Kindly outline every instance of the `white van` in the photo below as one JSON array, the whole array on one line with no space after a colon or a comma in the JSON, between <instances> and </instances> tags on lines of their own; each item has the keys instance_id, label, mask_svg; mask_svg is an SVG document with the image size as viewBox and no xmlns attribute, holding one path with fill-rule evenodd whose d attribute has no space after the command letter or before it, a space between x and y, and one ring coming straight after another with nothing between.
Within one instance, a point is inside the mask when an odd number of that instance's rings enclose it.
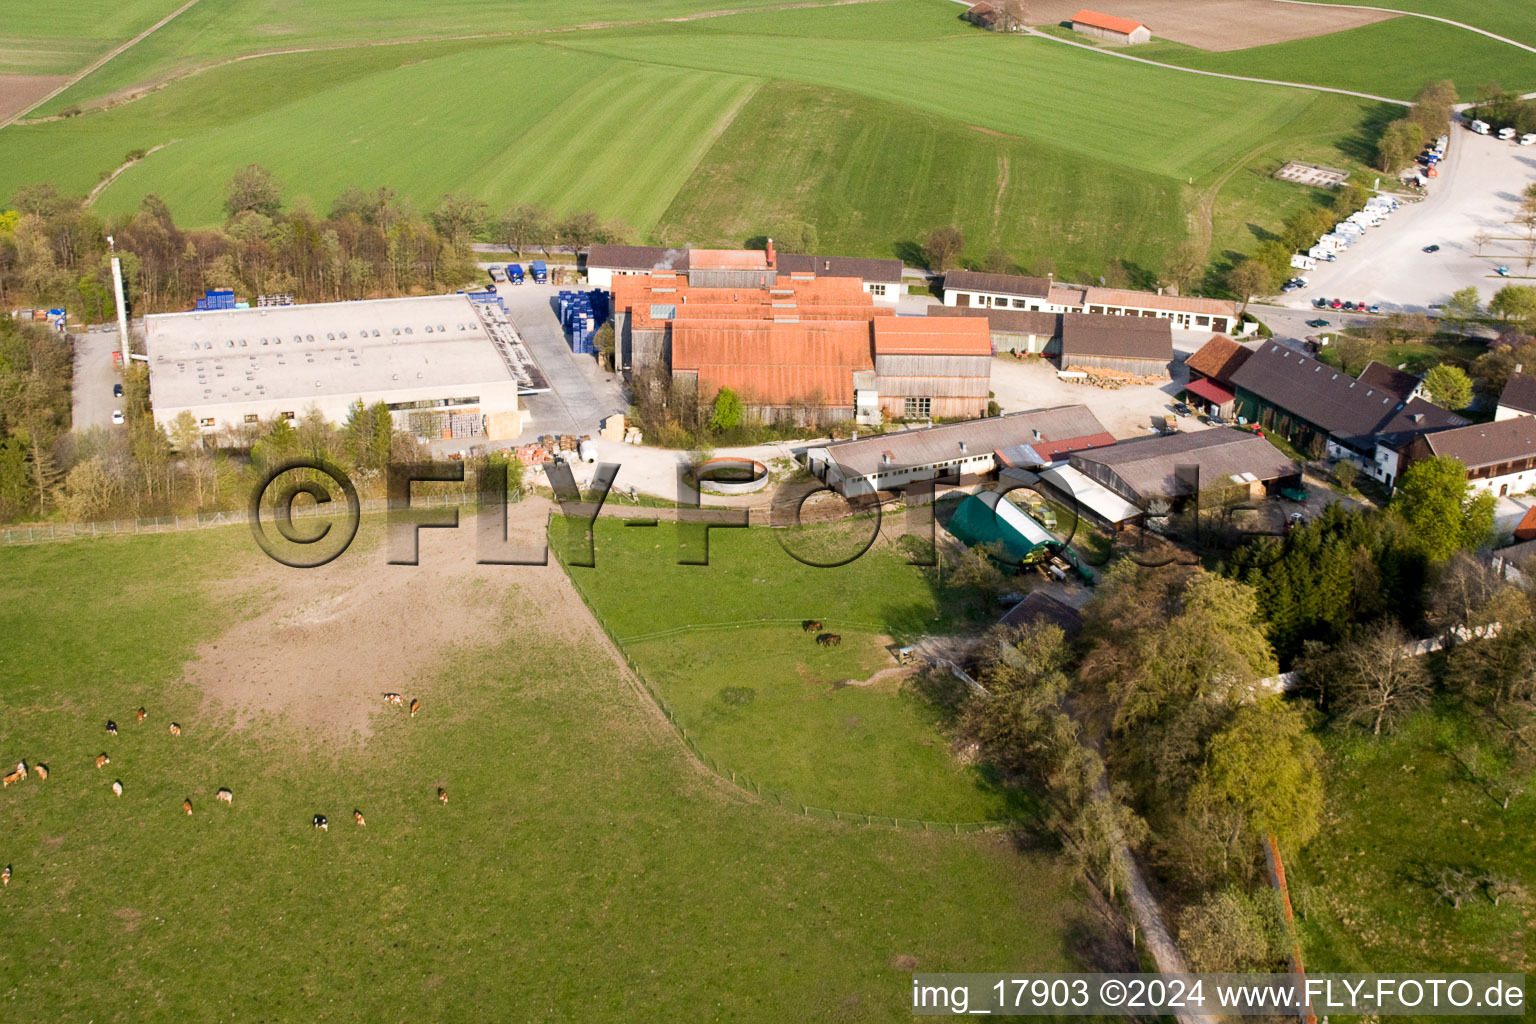
<instances>
[{"instance_id":1,"label":"white van","mask_svg":"<svg viewBox=\"0 0 1536 1024\"><path fill-rule=\"evenodd\" d=\"M1502 141L1512 141L1516 136L1516 130L1512 127L1506 127L1500 130L1497 137Z\"/></svg>"},{"instance_id":2,"label":"white van","mask_svg":"<svg viewBox=\"0 0 1536 1024\"><path fill-rule=\"evenodd\" d=\"M1470 130L1477 134L1486 135L1490 134L1491 127L1488 123L1481 120L1473 120L1469 126Z\"/></svg>"}]
</instances>

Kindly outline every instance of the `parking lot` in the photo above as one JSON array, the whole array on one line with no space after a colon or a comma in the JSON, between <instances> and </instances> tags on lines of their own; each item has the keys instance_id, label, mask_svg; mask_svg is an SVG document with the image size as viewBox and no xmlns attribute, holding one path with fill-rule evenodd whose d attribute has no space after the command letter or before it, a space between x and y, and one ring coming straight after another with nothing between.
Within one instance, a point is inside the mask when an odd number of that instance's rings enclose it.
<instances>
[{"instance_id":1,"label":"parking lot","mask_svg":"<svg viewBox=\"0 0 1536 1024\"><path fill-rule=\"evenodd\" d=\"M543 434L560 433L595 434L601 421L611 414L627 410L621 382L615 374L600 371L593 356L572 354L556 312L557 287L529 282L522 285L497 284L498 291L518 331L551 385L550 393L527 396L522 400L526 411L523 435L518 440L528 442Z\"/></svg>"},{"instance_id":2,"label":"parking lot","mask_svg":"<svg viewBox=\"0 0 1536 1024\"><path fill-rule=\"evenodd\" d=\"M1306 275L1309 285L1282 298L1284 306L1310 308L1313 298L1324 297L1381 304L1383 311L1424 312L1446 300L1453 291L1475 285L1485 303L1503 285L1533 272L1525 269L1520 231L1514 223L1522 192L1536 177L1536 148L1478 135L1457 124L1451 131L1447 155L1422 202L1407 202L1383 224L1370 230L1332 263L1322 263ZM1495 273L1497 266L1506 264L1512 276L1508 281ZM1474 239L1484 233L1491 239L1480 250ZM1436 253L1422 252L1430 245L1440 246Z\"/></svg>"},{"instance_id":3,"label":"parking lot","mask_svg":"<svg viewBox=\"0 0 1536 1024\"><path fill-rule=\"evenodd\" d=\"M73 428L78 432L95 427L110 428L113 411L123 407L123 400L112 396L113 385L121 383L120 373L113 365L112 352L118 348L118 334L115 328L105 331L89 331L72 335L75 362L72 395Z\"/></svg>"}]
</instances>

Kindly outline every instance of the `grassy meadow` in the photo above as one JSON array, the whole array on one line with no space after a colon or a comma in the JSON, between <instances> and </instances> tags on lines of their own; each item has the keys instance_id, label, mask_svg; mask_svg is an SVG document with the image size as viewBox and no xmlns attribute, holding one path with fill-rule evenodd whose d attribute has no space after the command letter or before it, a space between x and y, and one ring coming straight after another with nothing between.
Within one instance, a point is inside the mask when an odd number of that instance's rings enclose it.
<instances>
[{"instance_id":1,"label":"grassy meadow","mask_svg":"<svg viewBox=\"0 0 1536 1024\"><path fill-rule=\"evenodd\" d=\"M80 0L66 4L42 3L6 3L0 22L0 74L66 75L77 71L114 46L133 37L181 5L184 0Z\"/></svg>"},{"instance_id":2,"label":"grassy meadow","mask_svg":"<svg viewBox=\"0 0 1536 1024\"><path fill-rule=\"evenodd\" d=\"M678 565L679 535L674 523L639 529L605 517L596 528L594 568L569 567L571 578L700 748L722 765L807 805L857 813L958 822L998 819L1006 810L1002 796L987 779L951 756L935 710L907 682L889 678L861 686L874 672L896 666L890 646L954 627L954 604L933 584L933 570L912 566L887 543L842 567L818 569L795 560L780 544L817 545L827 531L816 526L803 539L765 528L710 531L708 566ZM844 639L836 648L822 648L800 623L813 618ZM815 561L831 562L823 545L801 551ZM698 528L685 528L689 552L698 552Z\"/></svg>"},{"instance_id":3,"label":"grassy meadow","mask_svg":"<svg viewBox=\"0 0 1536 1024\"><path fill-rule=\"evenodd\" d=\"M1431 889L1442 868L1460 868L1509 876L1530 892L1536 887L1536 854L1529 840L1536 828L1536 793L1514 799L1506 811L1452 754L1472 738L1467 726L1452 716L1429 714L1415 718L1401 734L1376 741L1363 734L1328 738L1329 801L1322 834L1287 863L1308 967L1323 971L1415 970L1529 972L1536 963L1536 928L1532 928L1529 902L1505 900L1498 906L1481 894L1455 909Z\"/></svg>"},{"instance_id":4,"label":"grassy meadow","mask_svg":"<svg viewBox=\"0 0 1536 1024\"><path fill-rule=\"evenodd\" d=\"M202 641L221 643L277 599L243 528L0 550L0 757L49 763L53 777L8 788L0 800L0 862L13 865L14 879L0 894L0 947L20 953L0 958L0 1016L10 1021L205 1020L780 1020L792 994L796 1020L905 1021L911 970L1069 970L1069 934L1088 934L1069 871L1053 854L1021 853L1003 836L943 836L815 821L758 801L701 770L597 642L573 644L551 635L551 613L509 573L505 586L482 590L504 622L491 646L453 645L440 666L407 684L430 699L422 718L381 717L367 742L324 743L276 713L238 727L224 706L206 703L181 672ZM366 526L352 559L379 557ZM235 789L232 807L213 803L218 785ZM315 811L329 814L329 834L310 828ZM90 760L110 748L113 764L98 773ZM325 646L315 642L315 672L324 677ZM454 793L446 807L432 797L440 782ZM150 722L134 725L132 708L148 706ZM120 801L107 790L111 776L126 783ZM353 806L366 811L366 830L349 821ZM185 727L179 739L164 731L173 717ZM116 739L102 731L109 716L122 728ZM190 819L179 808L187 794L198 808Z\"/></svg>"}]
</instances>

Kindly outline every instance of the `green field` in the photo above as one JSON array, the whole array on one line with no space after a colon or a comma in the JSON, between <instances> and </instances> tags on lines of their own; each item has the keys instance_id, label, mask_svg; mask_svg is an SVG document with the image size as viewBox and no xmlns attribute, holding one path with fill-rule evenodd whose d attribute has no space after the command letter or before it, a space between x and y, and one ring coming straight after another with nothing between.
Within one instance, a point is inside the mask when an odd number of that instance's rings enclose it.
<instances>
[{"instance_id":1,"label":"green field","mask_svg":"<svg viewBox=\"0 0 1536 1024\"><path fill-rule=\"evenodd\" d=\"M1417 18L1401 17L1327 35L1240 50L1213 52L1164 41L1136 48L1136 56L1203 70L1328 86L1410 101L1427 79L1449 78L1457 83L1463 100L1471 101L1484 83L1495 79L1512 92L1536 89L1536 54L1454 26Z\"/></svg>"},{"instance_id":2,"label":"green field","mask_svg":"<svg viewBox=\"0 0 1536 1024\"><path fill-rule=\"evenodd\" d=\"M1336 737L1329 741L1329 807L1324 832L1288 864L1309 969L1325 971L1395 970L1529 972L1536 963L1536 929L1531 928L1529 903L1505 900L1500 907L1480 895L1457 910L1430 891L1433 880L1444 867L1510 875L1529 892L1536 886L1536 856L1529 841L1536 827L1536 795L1527 793L1505 810L1465 772L1450 753L1470 737L1455 719L1423 714L1400 735L1374 742L1367 736Z\"/></svg>"},{"instance_id":3,"label":"green field","mask_svg":"<svg viewBox=\"0 0 1536 1024\"><path fill-rule=\"evenodd\" d=\"M566 643L564 623L521 592L514 567L504 587L481 589L500 612L503 639L488 648L459 644L437 669L401 685L429 696L422 718L382 717L367 743L332 742L277 714L239 728L181 677L199 641L233 638L293 580L257 560L246 530L233 530L51 545L0 551L0 757L49 763L53 777L8 788L0 800L0 859L16 872L0 899L0 982L6 1020L383 1020L782 1021L791 994L797 1020L906 1021L911 970L1070 970L1066 934L1086 931L1069 870L1049 854L1019 853L1005 837L955 837L818 822L760 802L699 769L667 726L621 676L601 642ZM293 640L313 645L315 673L327 672L324 638ZM232 808L213 803L217 785L235 789ZM90 759L110 747L112 766L98 773ZM329 834L310 828L313 812L329 814ZM364 574L359 600L385 579ZM150 722L135 726L131 708L147 705ZM432 798L439 783L454 794L448 807ZM127 786L120 801L106 787L114 775ZM353 806L368 814L366 830L349 821ZM185 728L178 739L164 731L174 716ZM116 739L102 731L109 716L122 727ZM193 818L179 811L184 794L197 805Z\"/></svg>"},{"instance_id":4,"label":"green field","mask_svg":"<svg viewBox=\"0 0 1536 1024\"><path fill-rule=\"evenodd\" d=\"M1521 0L1379 0L1371 5L1426 14L1449 19L1489 31L1532 45L1536 45L1536 26L1531 19L1529 6ZM1323 2L1350 3L1354 0L1317 0Z\"/></svg>"},{"instance_id":5,"label":"green field","mask_svg":"<svg viewBox=\"0 0 1536 1024\"><path fill-rule=\"evenodd\" d=\"M670 523L638 530L606 517L598 522L594 568L571 567L571 578L700 748L725 767L806 804L842 811L966 823L1000 817L1005 812L1004 799L986 778L954 761L929 705L906 684L892 679L869 685L844 685L895 665L889 646L951 627L928 570L915 567L885 544L846 566L829 570L803 565L780 547L780 530L712 530L708 566L678 566L678 529ZM813 618L844 638L839 648L821 648L800 623ZM816 532L795 544L818 541Z\"/></svg>"},{"instance_id":6,"label":"green field","mask_svg":"<svg viewBox=\"0 0 1536 1024\"><path fill-rule=\"evenodd\" d=\"M94 58L145 29L181 5L184 0L79 0L67 4L18 2L6 4L0 19L0 74L68 74L84 67Z\"/></svg>"}]
</instances>

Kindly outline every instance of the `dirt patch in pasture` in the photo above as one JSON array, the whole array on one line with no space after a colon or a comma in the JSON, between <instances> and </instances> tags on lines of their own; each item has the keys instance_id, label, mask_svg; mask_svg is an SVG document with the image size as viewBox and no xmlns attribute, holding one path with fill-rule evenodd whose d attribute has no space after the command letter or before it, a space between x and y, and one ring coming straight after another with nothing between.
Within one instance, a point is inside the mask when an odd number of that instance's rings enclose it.
<instances>
[{"instance_id":1,"label":"dirt patch in pasture","mask_svg":"<svg viewBox=\"0 0 1536 1024\"><path fill-rule=\"evenodd\" d=\"M384 703L383 693L400 693L405 703L419 696L425 714L432 714L450 700L440 673L455 657L496 641L509 611L505 599L515 585L518 619L516 629L550 639L583 638L596 630L578 596L552 555L548 566L477 565L473 516L464 515L458 530L422 530L418 566L389 565L380 523L365 524L359 546L371 529L379 542L365 551L350 551L321 569L295 570L268 561L244 577L219 584L238 606L259 609L203 644L185 668L185 678L203 692L212 714L233 712L237 729L268 715L298 726L313 743L371 736L373 715L409 713ZM550 503L532 499L509 508L509 538L530 546L543 541Z\"/></svg>"},{"instance_id":2,"label":"dirt patch in pasture","mask_svg":"<svg viewBox=\"0 0 1536 1024\"><path fill-rule=\"evenodd\" d=\"M0 119L7 118L19 112L27 109L55 88L67 80L66 76L0 75Z\"/></svg>"},{"instance_id":3,"label":"dirt patch in pasture","mask_svg":"<svg viewBox=\"0 0 1536 1024\"><path fill-rule=\"evenodd\" d=\"M1018 139L1022 137L979 126L974 125L966 126L971 130L990 136L1009 139Z\"/></svg>"},{"instance_id":4,"label":"dirt patch in pasture","mask_svg":"<svg viewBox=\"0 0 1536 1024\"><path fill-rule=\"evenodd\" d=\"M1107 14L1139 20L1157 37L1212 51L1229 51L1323 35L1382 21L1396 16L1381 12L1334 7L1315 7L1261 0L1204 0L1198 4L1183 0L1108 0L1107 4L1092 8ZM1064 22L1080 9L1082 4L1060 0L1041 0L1030 5L1032 23L1039 25L1052 25Z\"/></svg>"}]
</instances>

